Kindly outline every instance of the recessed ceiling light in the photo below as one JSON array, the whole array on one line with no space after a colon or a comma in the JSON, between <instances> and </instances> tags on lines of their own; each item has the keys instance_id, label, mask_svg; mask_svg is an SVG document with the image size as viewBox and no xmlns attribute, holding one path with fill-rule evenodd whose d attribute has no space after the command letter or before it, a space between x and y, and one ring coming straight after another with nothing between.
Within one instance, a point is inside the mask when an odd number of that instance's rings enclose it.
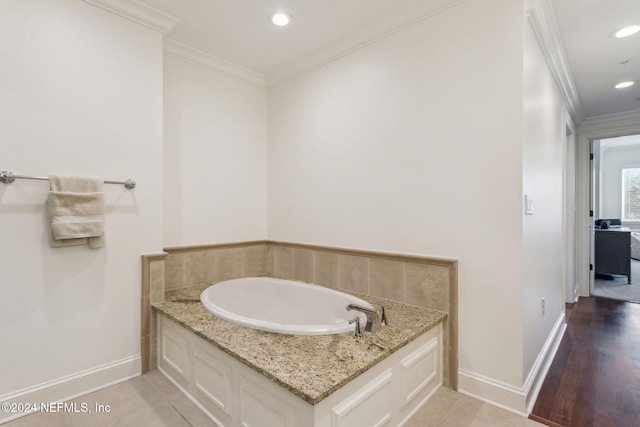
<instances>
[{"instance_id":1,"label":"recessed ceiling light","mask_svg":"<svg viewBox=\"0 0 640 427\"><path fill-rule=\"evenodd\" d=\"M290 24L292 18L290 14L282 12L279 12L272 15L271 18L272 23L277 26L282 27L286 26Z\"/></svg>"},{"instance_id":2,"label":"recessed ceiling light","mask_svg":"<svg viewBox=\"0 0 640 427\"><path fill-rule=\"evenodd\" d=\"M615 38L621 38L628 37L637 33L640 32L640 26L638 25L631 25L633 26L628 26L621 29L614 33Z\"/></svg>"},{"instance_id":3,"label":"recessed ceiling light","mask_svg":"<svg viewBox=\"0 0 640 427\"><path fill-rule=\"evenodd\" d=\"M621 89L629 87L634 85L635 83L635 81L624 81L614 85L614 88L619 89Z\"/></svg>"}]
</instances>

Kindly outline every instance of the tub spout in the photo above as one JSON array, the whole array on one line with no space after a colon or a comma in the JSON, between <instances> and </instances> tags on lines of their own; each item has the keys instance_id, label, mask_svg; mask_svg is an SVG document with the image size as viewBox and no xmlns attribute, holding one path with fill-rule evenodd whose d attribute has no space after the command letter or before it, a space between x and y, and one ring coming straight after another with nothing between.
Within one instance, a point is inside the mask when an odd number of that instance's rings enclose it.
<instances>
[{"instance_id":1,"label":"tub spout","mask_svg":"<svg viewBox=\"0 0 640 427\"><path fill-rule=\"evenodd\" d=\"M360 326L359 317L357 317L349 321L349 324L351 324L355 323L355 328L353 333L353 337L356 338L361 338L362 336Z\"/></svg>"},{"instance_id":2,"label":"tub spout","mask_svg":"<svg viewBox=\"0 0 640 427\"><path fill-rule=\"evenodd\" d=\"M353 310L359 311L365 314L367 319L365 330L369 332L374 333L381 327L381 323L380 318L378 314L375 310L370 309L357 304L350 304L345 308L350 311Z\"/></svg>"}]
</instances>

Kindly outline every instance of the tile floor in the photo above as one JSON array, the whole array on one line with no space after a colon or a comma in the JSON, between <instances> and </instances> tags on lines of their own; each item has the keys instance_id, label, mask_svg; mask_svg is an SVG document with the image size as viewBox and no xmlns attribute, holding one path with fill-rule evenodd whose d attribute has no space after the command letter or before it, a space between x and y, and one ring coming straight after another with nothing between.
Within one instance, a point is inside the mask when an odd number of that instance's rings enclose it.
<instances>
[{"instance_id":1,"label":"tile floor","mask_svg":"<svg viewBox=\"0 0 640 427\"><path fill-rule=\"evenodd\" d=\"M7 427L82 427L86 426L157 427L163 426L172 427L217 427L211 420L173 385L160 371L154 370L144 375L75 399L78 409L84 403L93 413L37 413L20 418L3 425ZM543 425L443 387L430 400L404 427L539 427ZM93 410L96 404L110 406L110 412L97 413Z\"/></svg>"}]
</instances>

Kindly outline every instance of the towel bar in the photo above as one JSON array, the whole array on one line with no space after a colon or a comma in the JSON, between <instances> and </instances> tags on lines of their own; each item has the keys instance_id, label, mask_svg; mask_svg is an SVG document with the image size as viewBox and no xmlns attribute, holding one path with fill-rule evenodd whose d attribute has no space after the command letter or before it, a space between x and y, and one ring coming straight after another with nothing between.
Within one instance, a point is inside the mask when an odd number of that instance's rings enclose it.
<instances>
[{"instance_id":1,"label":"towel bar","mask_svg":"<svg viewBox=\"0 0 640 427\"><path fill-rule=\"evenodd\" d=\"M10 171L2 171L0 174L0 182L7 184L13 183L15 179L22 179L43 180L48 181L48 177L26 176L21 175L17 175ZM104 179L104 183L109 184L117 184L124 185L125 188L130 190L136 188L136 182L132 179L127 179L123 181L105 180Z\"/></svg>"}]
</instances>

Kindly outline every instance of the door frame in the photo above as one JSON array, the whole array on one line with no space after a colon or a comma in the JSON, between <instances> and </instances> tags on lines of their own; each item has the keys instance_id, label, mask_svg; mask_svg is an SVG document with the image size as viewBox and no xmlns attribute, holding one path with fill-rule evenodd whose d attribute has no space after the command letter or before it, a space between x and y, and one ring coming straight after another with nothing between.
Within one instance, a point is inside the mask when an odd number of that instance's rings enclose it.
<instances>
[{"instance_id":1,"label":"door frame","mask_svg":"<svg viewBox=\"0 0 640 427\"><path fill-rule=\"evenodd\" d=\"M640 110L631 112L590 118L583 121L578 128L576 150L576 184L577 188L576 207L576 271L577 288L579 296L589 296L593 288L594 274L589 268L593 261L593 219L589 214L591 209L590 202L590 176L592 167L590 158L591 144L593 140L612 138L636 134L640 134Z\"/></svg>"},{"instance_id":2,"label":"door frame","mask_svg":"<svg viewBox=\"0 0 640 427\"><path fill-rule=\"evenodd\" d=\"M562 289L562 297L564 302L575 302L577 298L576 261L576 200L577 196L576 179L576 160L577 132L574 123L568 115L565 120L565 130L563 142L563 155L564 159L563 170L563 237L562 235L563 255L562 266L563 266Z\"/></svg>"}]
</instances>

